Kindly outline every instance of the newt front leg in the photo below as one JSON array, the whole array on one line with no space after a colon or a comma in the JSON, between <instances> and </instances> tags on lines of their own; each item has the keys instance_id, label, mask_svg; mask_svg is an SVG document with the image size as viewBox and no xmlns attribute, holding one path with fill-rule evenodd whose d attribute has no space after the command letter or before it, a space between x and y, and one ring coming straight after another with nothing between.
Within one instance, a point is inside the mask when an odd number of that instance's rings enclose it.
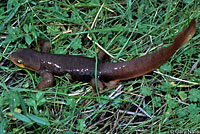
<instances>
[{"instance_id":1,"label":"newt front leg","mask_svg":"<svg viewBox=\"0 0 200 134\"><path fill-rule=\"evenodd\" d=\"M36 89L37 90L41 90L42 89L51 87L53 84L54 77L53 74L50 73L45 71L41 71L39 74L41 75L42 79L38 85Z\"/></svg>"}]
</instances>

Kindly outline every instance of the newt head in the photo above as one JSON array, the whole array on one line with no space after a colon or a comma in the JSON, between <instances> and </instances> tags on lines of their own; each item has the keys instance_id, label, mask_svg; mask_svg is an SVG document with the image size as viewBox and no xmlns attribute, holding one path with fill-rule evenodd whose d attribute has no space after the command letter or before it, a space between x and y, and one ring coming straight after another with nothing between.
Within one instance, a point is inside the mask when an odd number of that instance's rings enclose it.
<instances>
[{"instance_id":1,"label":"newt head","mask_svg":"<svg viewBox=\"0 0 200 134\"><path fill-rule=\"evenodd\" d=\"M21 48L19 49L15 52L10 55L9 57L12 62L16 65L22 68L24 68L37 72L40 70L40 59L37 52L33 50L26 48Z\"/></svg>"}]
</instances>

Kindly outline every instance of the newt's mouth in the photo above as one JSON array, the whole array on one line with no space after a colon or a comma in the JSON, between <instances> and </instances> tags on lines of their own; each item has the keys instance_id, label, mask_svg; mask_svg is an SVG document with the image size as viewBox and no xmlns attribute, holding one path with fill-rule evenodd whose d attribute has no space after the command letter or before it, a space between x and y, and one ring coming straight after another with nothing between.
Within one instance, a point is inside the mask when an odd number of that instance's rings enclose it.
<instances>
[{"instance_id":1,"label":"newt's mouth","mask_svg":"<svg viewBox=\"0 0 200 134\"><path fill-rule=\"evenodd\" d=\"M13 55L12 53L9 57L10 60L16 65L22 68L27 68L22 64L17 63L17 59L13 57Z\"/></svg>"},{"instance_id":2,"label":"newt's mouth","mask_svg":"<svg viewBox=\"0 0 200 134\"><path fill-rule=\"evenodd\" d=\"M29 49L24 49L20 48L15 52L14 52L9 55L9 59L17 66L21 68L25 68L30 70L33 71L38 72L40 68L40 63L35 63L33 59L36 58L32 55L31 54L32 51L29 51Z\"/></svg>"}]
</instances>

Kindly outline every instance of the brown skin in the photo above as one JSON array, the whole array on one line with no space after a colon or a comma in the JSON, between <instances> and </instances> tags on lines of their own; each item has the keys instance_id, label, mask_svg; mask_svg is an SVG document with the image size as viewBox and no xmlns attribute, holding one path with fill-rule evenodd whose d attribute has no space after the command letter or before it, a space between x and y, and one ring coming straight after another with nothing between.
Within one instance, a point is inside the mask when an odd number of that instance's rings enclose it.
<instances>
[{"instance_id":1,"label":"brown skin","mask_svg":"<svg viewBox=\"0 0 200 134\"><path fill-rule=\"evenodd\" d=\"M10 55L10 60L15 64L20 67L29 69L38 73L43 77L36 89L40 90L52 86L54 77L54 75L63 75L67 73L71 75L72 79L85 82L91 82L92 87L96 90L96 83L99 90L103 90L103 86L114 86L121 80L125 80L130 79L144 75L156 69L173 55L176 51L178 49L183 45L189 41L192 36L194 36L196 29L196 23L194 18L190 23L188 27L187 27L176 36L173 42L170 46L163 48L156 52L140 57L133 59L129 61L113 63L103 62L107 55L101 51L98 55L97 81L97 84L95 81L95 59L79 56L65 55L55 54L51 54L47 53L50 48L50 42L42 40L38 42L42 52L38 52L27 48L25 49L20 49Z\"/></svg>"}]
</instances>

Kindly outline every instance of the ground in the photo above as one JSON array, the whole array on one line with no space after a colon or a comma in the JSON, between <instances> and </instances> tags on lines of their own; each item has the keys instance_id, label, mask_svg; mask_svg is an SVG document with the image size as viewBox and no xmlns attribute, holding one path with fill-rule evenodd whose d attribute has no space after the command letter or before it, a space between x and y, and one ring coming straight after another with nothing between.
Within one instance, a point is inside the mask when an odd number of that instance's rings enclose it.
<instances>
[{"instance_id":1,"label":"ground","mask_svg":"<svg viewBox=\"0 0 200 134\"><path fill-rule=\"evenodd\" d=\"M167 133L200 132L200 62L200 31L199 27L200 7L200 3L198 0L168 1L147 0L135 1L128 0L124 1L108 0L82 0L78 1L64 0L46 0L42 1L12 0L1 1L0 6L0 70L0 133L131 133L135 132L140 133ZM197 30L195 36L185 45L179 49L173 57L156 70L144 76L129 80L120 82L118 87L112 88L97 96L94 96L94 92L90 84L69 80L69 75L61 76L55 76L55 81L53 87L39 91L33 90L42 78L35 72L15 66L9 59L9 55L14 52L19 48L26 48L39 49L36 42L37 38L48 39L51 43L50 53L57 54L62 54L81 55L94 58L100 49L104 49L111 55L110 62L114 62L132 59L158 50L171 44L174 38L193 18L196 18L197 24Z\"/></svg>"}]
</instances>

